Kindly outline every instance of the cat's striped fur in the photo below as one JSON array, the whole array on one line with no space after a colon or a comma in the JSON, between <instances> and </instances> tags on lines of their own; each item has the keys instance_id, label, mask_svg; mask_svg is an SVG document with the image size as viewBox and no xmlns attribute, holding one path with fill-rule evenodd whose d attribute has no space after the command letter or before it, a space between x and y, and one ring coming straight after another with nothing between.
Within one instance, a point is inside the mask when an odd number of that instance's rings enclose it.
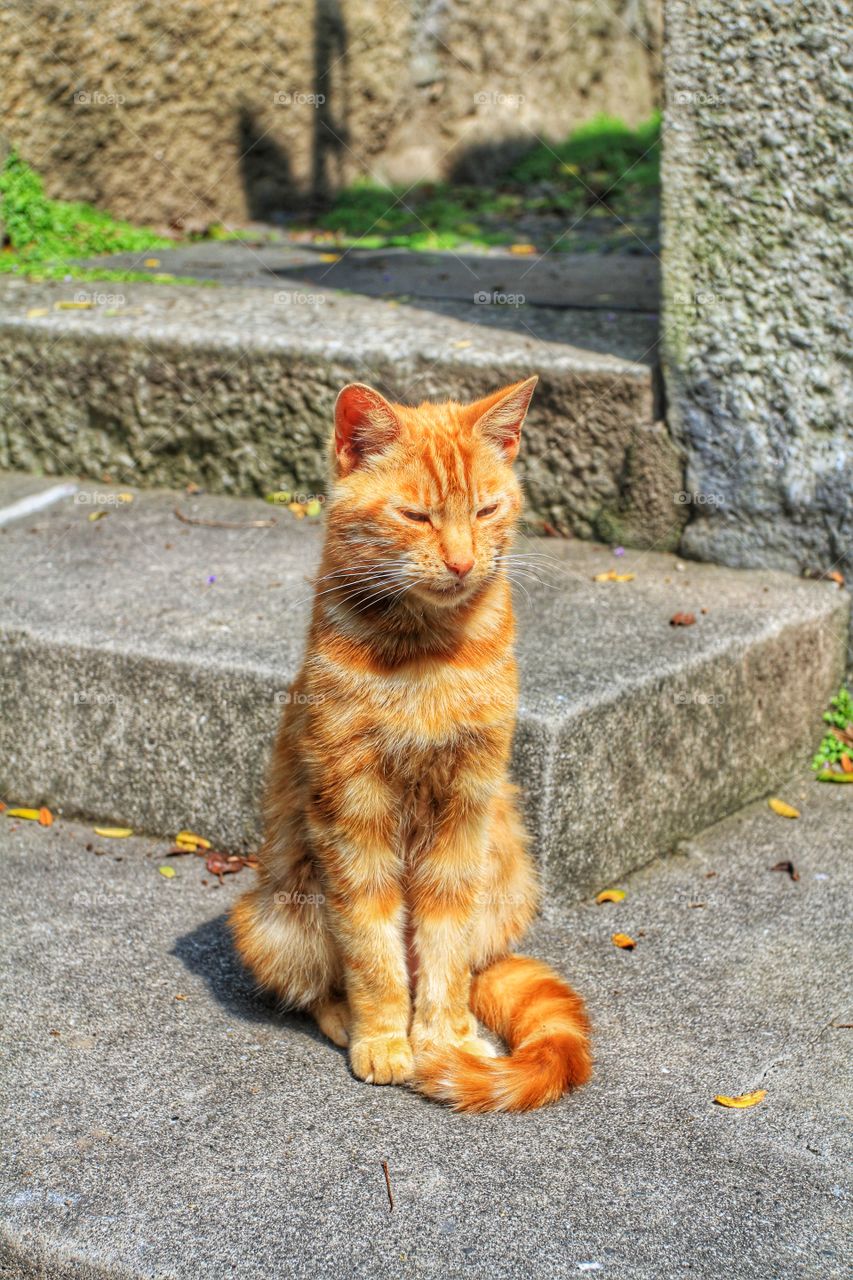
<instances>
[{"instance_id":1,"label":"cat's striped fur","mask_svg":"<svg viewBox=\"0 0 853 1280\"><path fill-rule=\"evenodd\" d=\"M344 388L337 402L328 525L305 661L284 715L271 766L258 885L238 901L231 918L239 953L260 982L290 1006L308 1010L335 1043L347 1046L354 1075L377 1084L411 1081L425 1093L467 1111L524 1110L553 1100L591 1075L587 1020L581 999L543 963L509 953L536 911L537 886L513 787L506 777L518 695L507 557L522 498L512 468L535 377L472 405L427 403L414 408L393 404L360 383ZM511 1053L502 1058L478 1035L477 1018L505 1041Z\"/></svg>"}]
</instances>

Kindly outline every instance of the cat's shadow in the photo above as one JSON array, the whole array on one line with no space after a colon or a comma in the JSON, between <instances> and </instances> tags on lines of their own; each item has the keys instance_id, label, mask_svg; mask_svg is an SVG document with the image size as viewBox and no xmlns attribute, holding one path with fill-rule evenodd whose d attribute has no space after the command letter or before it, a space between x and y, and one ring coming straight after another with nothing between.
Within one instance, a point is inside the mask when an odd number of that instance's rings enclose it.
<instances>
[{"instance_id":1,"label":"cat's shadow","mask_svg":"<svg viewBox=\"0 0 853 1280\"><path fill-rule=\"evenodd\" d=\"M226 915L222 914L197 926L194 930L177 938L171 952L181 962L188 972L202 979L212 997L231 1017L247 1022L276 1027L306 1035L329 1048L335 1047L319 1030L313 1020L306 1015L282 1010L272 996L260 990L235 953Z\"/></svg>"}]
</instances>

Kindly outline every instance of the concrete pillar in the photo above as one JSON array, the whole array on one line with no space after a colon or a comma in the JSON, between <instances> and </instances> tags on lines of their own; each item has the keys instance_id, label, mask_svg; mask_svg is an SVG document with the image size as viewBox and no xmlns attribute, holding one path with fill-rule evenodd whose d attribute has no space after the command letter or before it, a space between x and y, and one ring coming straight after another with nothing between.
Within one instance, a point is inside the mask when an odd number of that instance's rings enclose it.
<instances>
[{"instance_id":1,"label":"concrete pillar","mask_svg":"<svg viewBox=\"0 0 853 1280\"><path fill-rule=\"evenodd\" d=\"M842 352L851 329L843 281L850 257L849 214L841 188L852 139L849 10L833 0L666 0L665 92L663 184L663 352L670 429L684 450L690 519L682 543L685 554L735 565L847 571L853 569L853 440L849 383Z\"/></svg>"}]
</instances>

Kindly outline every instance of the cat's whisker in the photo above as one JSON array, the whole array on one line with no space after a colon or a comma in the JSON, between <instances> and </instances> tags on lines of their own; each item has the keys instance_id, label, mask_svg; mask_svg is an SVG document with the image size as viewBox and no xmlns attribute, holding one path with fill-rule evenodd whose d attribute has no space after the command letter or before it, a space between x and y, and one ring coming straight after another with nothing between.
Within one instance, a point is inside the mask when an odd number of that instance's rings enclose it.
<instances>
[{"instance_id":1,"label":"cat's whisker","mask_svg":"<svg viewBox=\"0 0 853 1280\"><path fill-rule=\"evenodd\" d=\"M524 583L514 578L509 574L509 579L513 586L518 587L524 594L528 604L532 606L532 600L528 590Z\"/></svg>"},{"instance_id":2,"label":"cat's whisker","mask_svg":"<svg viewBox=\"0 0 853 1280\"><path fill-rule=\"evenodd\" d=\"M351 612L358 613L362 612L373 604L378 604L386 599L403 593L412 585L414 585L414 579L405 580L401 585L399 578L396 582L374 594L366 600L362 602L359 608Z\"/></svg>"},{"instance_id":3,"label":"cat's whisker","mask_svg":"<svg viewBox=\"0 0 853 1280\"><path fill-rule=\"evenodd\" d=\"M316 593L316 599L336 591L344 591L351 593L360 589L365 590L385 582L393 581L398 575L390 573L386 575L369 574L362 578L343 581Z\"/></svg>"}]
</instances>

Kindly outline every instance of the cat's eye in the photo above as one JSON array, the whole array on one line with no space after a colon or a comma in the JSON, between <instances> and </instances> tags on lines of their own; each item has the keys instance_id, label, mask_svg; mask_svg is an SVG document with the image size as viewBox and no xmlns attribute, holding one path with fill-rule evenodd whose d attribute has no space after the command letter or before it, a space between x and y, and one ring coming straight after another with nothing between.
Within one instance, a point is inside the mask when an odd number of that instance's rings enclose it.
<instances>
[{"instance_id":1,"label":"cat's eye","mask_svg":"<svg viewBox=\"0 0 853 1280\"><path fill-rule=\"evenodd\" d=\"M477 514L478 518L483 518L493 514L497 509L499 503L496 502L478 509Z\"/></svg>"},{"instance_id":2,"label":"cat's eye","mask_svg":"<svg viewBox=\"0 0 853 1280\"><path fill-rule=\"evenodd\" d=\"M419 523L430 523L430 516L426 513L413 510L403 510L401 513L405 518L411 521Z\"/></svg>"}]
</instances>

